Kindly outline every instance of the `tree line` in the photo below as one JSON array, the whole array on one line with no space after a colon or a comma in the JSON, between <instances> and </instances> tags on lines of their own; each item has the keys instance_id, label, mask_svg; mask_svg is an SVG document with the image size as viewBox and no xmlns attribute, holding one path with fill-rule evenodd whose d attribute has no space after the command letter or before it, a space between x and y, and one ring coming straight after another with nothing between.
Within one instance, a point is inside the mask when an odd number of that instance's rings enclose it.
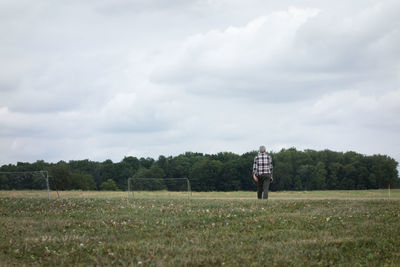
<instances>
[{"instance_id":1,"label":"tree line","mask_svg":"<svg viewBox=\"0 0 400 267\"><path fill-rule=\"evenodd\" d=\"M175 156L159 156L157 160L150 158L138 158L131 156L124 157L122 161L115 163L110 160L99 162L87 160L72 160L68 162L48 163L42 160L33 163L19 162L15 165L11 164L0 167L0 172L20 172L42 170L48 171L50 178L50 186L52 190L127 190L127 179L131 177L140 178L189 178L192 191L217 191L256 190L256 185L252 178L252 170L253 160L258 151L252 151L240 155L229 152L222 152L215 154L208 154L189 152ZM290 190L339 190L387 188L389 184L393 187L399 187L400 183L397 167L399 163L387 155L375 155L369 156L354 152L337 152L329 150L318 151L312 150L301 151L294 148L269 153L273 159L275 181L271 184L271 191ZM38 185L37 177L32 177L28 179L16 179L10 175L0 174L0 190L21 189L35 189ZM159 188L167 190L168 186Z\"/></svg>"}]
</instances>

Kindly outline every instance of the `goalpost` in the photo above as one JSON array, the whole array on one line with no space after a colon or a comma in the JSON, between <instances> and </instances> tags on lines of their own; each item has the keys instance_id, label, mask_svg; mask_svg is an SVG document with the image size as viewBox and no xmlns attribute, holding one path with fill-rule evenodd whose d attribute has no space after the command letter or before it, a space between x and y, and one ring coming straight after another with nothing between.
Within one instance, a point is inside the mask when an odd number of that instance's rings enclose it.
<instances>
[{"instance_id":1,"label":"goalpost","mask_svg":"<svg viewBox=\"0 0 400 267\"><path fill-rule=\"evenodd\" d=\"M47 171L28 171L6 172L0 171L0 190L43 190L47 192L47 198L50 199L50 193L49 176Z\"/></svg>"},{"instance_id":2,"label":"goalpost","mask_svg":"<svg viewBox=\"0 0 400 267\"><path fill-rule=\"evenodd\" d=\"M132 177L127 179L128 187L128 194L129 198L139 199L148 198L163 198L174 199L179 198L190 199L192 194L191 193L191 189L190 182L188 178L134 178Z\"/></svg>"}]
</instances>

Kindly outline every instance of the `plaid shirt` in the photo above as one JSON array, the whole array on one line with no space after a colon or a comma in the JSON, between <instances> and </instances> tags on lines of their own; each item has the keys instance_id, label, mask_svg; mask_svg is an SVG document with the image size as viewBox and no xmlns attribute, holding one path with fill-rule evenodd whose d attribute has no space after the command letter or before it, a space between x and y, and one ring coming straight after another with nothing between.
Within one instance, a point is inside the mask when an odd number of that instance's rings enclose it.
<instances>
[{"instance_id":1,"label":"plaid shirt","mask_svg":"<svg viewBox=\"0 0 400 267\"><path fill-rule=\"evenodd\" d=\"M253 169L253 173L255 173L257 175L265 174L269 174L272 173L273 166L272 165L272 158L266 153L258 153L258 155L254 158Z\"/></svg>"}]
</instances>

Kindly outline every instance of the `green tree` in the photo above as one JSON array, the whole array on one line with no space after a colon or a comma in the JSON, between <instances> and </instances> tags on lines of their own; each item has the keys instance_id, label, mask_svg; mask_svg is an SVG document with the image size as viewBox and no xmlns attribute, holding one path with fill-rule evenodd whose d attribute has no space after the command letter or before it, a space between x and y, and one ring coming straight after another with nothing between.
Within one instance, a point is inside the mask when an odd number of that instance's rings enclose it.
<instances>
[{"instance_id":1,"label":"green tree","mask_svg":"<svg viewBox=\"0 0 400 267\"><path fill-rule=\"evenodd\" d=\"M92 176L93 175L88 174L76 173L72 173L71 176L71 181L73 189L88 190L95 190L96 188L96 184Z\"/></svg>"},{"instance_id":2,"label":"green tree","mask_svg":"<svg viewBox=\"0 0 400 267\"><path fill-rule=\"evenodd\" d=\"M140 166L148 169L154 164L155 160L151 158L147 157L148 158L143 158L143 157L139 159Z\"/></svg>"},{"instance_id":3,"label":"green tree","mask_svg":"<svg viewBox=\"0 0 400 267\"><path fill-rule=\"evenodd\" d=\"M275 179L273 184L274 190L290 190L292 189L293 181L292 167L291 162L281 161L276 161L275 164L273 172L276 179Z\"/></svg>"},{"instance_id":4,"label":"green tree","mask_svg":"<svg viewBox=\"0 0 400 267\"><path fill-rule=\"evenodd\" d=\"M357 176L358 174L354 164L346 164L343 169L344 173L344 176L341 183L341 189L349 190L351 189L355 189L356 182Z\"/></svg>"},{"instance_id":5,"label":"green tree","mask_svg":"<svg viewBox=\"0 0 400 267\"><path fill-rule=\"evenodd\" d=\"M176 177L187 177L189 176L192 165L192 164L189 158L184 155L179 155L181 156L176 157L173 162L174 162L174 171L173 176Z\"/></svg>"},{"instance_id":6,"label":"green tree","mask_svg":"<svg viewBox=\"0 0 400 267\"><path fill-rule=\"evenodd\" d=\"M313 166L309 164L305 164L307 165L302 165L298 168L297 173L298 179L300 180L303 187L303 190L312 190L312 186L313 187L311 176L312 177L314 170L314 166Z\"/></svg>"},{"instance_id":7,"label":"green tree","mask_svg":"<svg viewBox=\"0 0 400 267\"><path fill-rule=\"evenodd\" d=\"M242 154L240 157L239 166L237 167L238 173L237 175L240 179L240 190L257 190L257 186L253 179L252 175L252 171L254 158L257 154L257 151L253 151Z\"/></svg>"},{"instance_id":8,"label":"green tree","mask_svg":"<svg viewBox=\"0 0 400 267\"><path fill-rule=\"evenodd\" d=\"M252 167L254 157L258 151L250 151L239 156L230 152L222 152L215 154L206 154L190 152L186 152L175 157L159 156L157 161L151 158L137 158L128 156L118 163L113 163L110 159L103 162L97 162L86 160L53 163L49 163L39 160L33 163L19 162L15 165L11 164L1 166L0 171L7 172L16 172L48 170L50 177L50 185L52 189L68 190L73 189L91 190L95 188L101 188L102 183L112 178L118 188L125 190L127 186L126 180L131 176L145 178L155 177L172 178L180 178L187 177L191 179L193 190L220 190L256 190L256 185L252 178ZM336 152L328 150L319 151L311 150L300 151L293 148L288 148L272 154L274 169L274 182L271 186L271 190L303 190L326 189L356 189L387 188L389 183L393 188L399 186L398 162L386 155L379 155L367 156L354 152ZM40 176L22 174L17 177L7 180L0 176L0 188L27 189L40 189L43 183ZM171 185L161 181L152 183L148 181L154 188L164 188ZM93 180L97 186L93 186Z\"/></svg>"},{"instance_id":9,"label":"green tree","mask_svg":"<svg viewBox=\"0 0 400 267\"><path fill-rule=\"evenodd\" d=\"M73 186L71 181L71 177L72 173L69 166L66 162L62 161L60 161L50 169L50 178L52 181L50 184L54 186L59 190L69 190L73 189Z\"/></svg>"},{"instance_id":10,"label":"green tree","mask_svg":"<svg viewBox=\"0 0 400 267\"><path fill-rule=\"evenodd\" d=\"M327 188L330 189L339 189L341 188L340 183L340 177L343 177L342 172L343 174L342 168L343 170L343 167L341 163L337 162L333 162L329 161L330 162L327 169Z\"/></svg>"},{"instance_id":11,"label":"green tree","mask_svg":"<svg viewBox=\"0 0 400 267\"><path fill-rule=\"evenodd\" d=\"M325 190L326 188L326 179L327 171L326 171L324 163L323 163L320 161L319 161L314 168L312 175L311 188L313 190Z\"/></svg>"},{"instance_id":12,"label":"green tree","mask_svg":"<svg viewBox=\"0 0 400 267\"><path fill-rule=\"evenodd\" d=\"M164 178L166 176L164 170L155 164L153 164L148 171L148 174L147 174L149 178Z\"/></svg>"},{"instance_id":13,"label":"green tree","mask_svg":"<svg viewBox=\"0 0 400 267\"><path fill-rule=\"evenodd\" d=\"M201 161L196 163L193 165L190 177L193 182L192 185L192 189L196 191L216 191L216 181L221 178L222 163L218 161L205 158Z\"/></svg>"},{"instance_id":14,"label":"green tree","mask_svg":"<svg viewBox=\"0 0 400 267\"><path fill-rule=\"evenodd\" d=\"M113 179L109 179L105 181L100 185L100 188L104 191L114 191L118 190L118 189L117 185Z\"/></svg>"},{"instance_id":15,"label":"green tree","mask_svg":"<svg viewBox=\"0 0 400 267\"><path fill-rule=\"evenodd\" d=\"M123 157L125 158L121 161L126 164L130 167L131 170L136 170L136 171L138 170L140 166L140 162L139 161L136 157L129 156L127 157Z\"/></svg>"},{"instance_id":16,"label":"green tree","mask_svg":"<svg viewBox=\"0 0 400 267\"><path fill-rule=\"evenodd\" d=\"M296 175L294 181L294 185L293 190L294 190L298 191L303 190L303 186L301 177L298 175Z\"/></svg>"},{"instance_id":17,"label":"green tree","mask_svg":"<svg viewBox=\"0 0 400 267\"><path fill-rule=\"evenodd\" d=\"M9 188L8 179L6 175L0 175L0 190L7 190L11 188Z\"/></svg>"},{"instance_id":18,"label":"green tree","mask_svg":"<svg viewBox=\"0 0 400 267\"><path fill-rule=\"evenodd\" d=\"M240 190L241 186L240 175L239 177L240 171L240 167L241 165L240 158L236 158L238 159L233 159L223 163L221 174L219 178L216 182L216 190L221 191L235 191Z\"/></svg>"}]
</instances>

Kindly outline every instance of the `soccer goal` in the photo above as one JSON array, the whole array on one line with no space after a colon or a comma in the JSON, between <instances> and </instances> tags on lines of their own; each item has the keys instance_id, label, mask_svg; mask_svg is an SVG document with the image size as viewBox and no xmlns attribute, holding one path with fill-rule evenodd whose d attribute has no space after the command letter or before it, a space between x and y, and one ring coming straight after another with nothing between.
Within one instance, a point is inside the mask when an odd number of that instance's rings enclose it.
<instances>
[{"instance_id":1,"label":"soccer goal","mask_svg":"<svg viewBox=\"0 0 400 267\"><path fill-rule=\"evenodd\" d=\"M5 191L13 191L15 196L19 190L21 193L21 197L25 197L29 195L37 197L42 197L44 196L50 199L50 189L48 171L22 171L20 172L0 172L0 190Z\"/></svg>"},{"instance_id":2,"label":"soccer goal","mask_svg":"<svg viewBox=\"0 0 400 267\"><path fill-rule=\"evenodd\" d=\"M128 190L129 198L140 199L191 199L191 191L190 182L188 178L129 178L127 182L128 182Z\"/></svg>"}]
</instances>

